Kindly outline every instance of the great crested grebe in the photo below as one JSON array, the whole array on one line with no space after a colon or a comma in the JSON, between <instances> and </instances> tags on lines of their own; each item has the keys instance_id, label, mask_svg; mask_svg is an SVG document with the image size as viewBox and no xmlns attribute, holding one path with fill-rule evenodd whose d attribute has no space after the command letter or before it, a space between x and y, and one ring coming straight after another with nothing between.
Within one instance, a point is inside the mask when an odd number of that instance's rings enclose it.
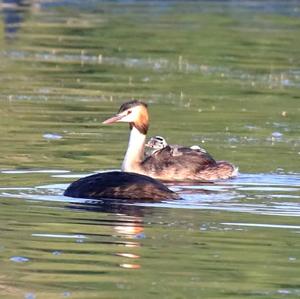
<instances>
[{"instance_id":1,"label":"great crested grebe","mask_svg":"<svg viewBox=\"0 0 300 299\"><path fill-rule=\"evenodd\" d=\"M220 179L226 179L237 176L238 169L227 161L216 161L205 151L191 149L182 151L177 151L176 156L170 146L165 147L144 159L144 153L146 137L149 125L149 116L147 106L144 102L135 100L122 104L117 114L104 121L103 124L110 124L118 122L125 122L129 123L130 129L130 134L128 147L122 165L122 171L137 173L147 175L160 180L169 181L212 181Z\"/></svg>"},{"instance_id":2,"label":"great crested grebe","mask_svg":"<svg viewBox=\"0 0 300 299\"><path fill-rule=\"evenodd\" d=\"M134 173L115 171L99 173L82 178L74 182L65 190L64 195L69 197L93 199L120 199L142 201L147 200L158 201L172 199L180 199L179 195L169 189L160 182L148 176Z\"/></svg>"}]
</instances>

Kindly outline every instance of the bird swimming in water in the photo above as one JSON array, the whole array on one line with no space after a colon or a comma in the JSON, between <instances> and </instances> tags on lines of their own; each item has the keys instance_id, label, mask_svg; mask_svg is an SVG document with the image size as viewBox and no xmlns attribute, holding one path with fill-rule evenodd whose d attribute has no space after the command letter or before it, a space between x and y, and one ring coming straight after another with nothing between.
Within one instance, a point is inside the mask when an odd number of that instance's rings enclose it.
<instances>
[{"instance_id":1,"label":"bird swimming in water","mask_svg":"<svg viewBox=\"0 0 300 299\"><path fill-rule=\"evenodd\" d=\"M146 136L149 126L149 116L147 104L141 101L135 100L122 104L117 114L104 121L103 124L112 124L118 122L124 122L129 123L130 130L130 134L128 146L122 165L122 171L137 173L149 176L164 181L212 181L231 178L237 176L238 169L230 163L225 161L217 161L209 154L205 151L201 150L196 150L186 147L181 147L185 150L177 150L175 154L173 149L168 145L150 155L144 159L144 155Z\"/></svg>"},{"instance_id":2,"label":"bird swimming in water","mask_svg":"<svg viewBox=\"0 0 300 299\"><path fill-rule=\"evenodd\" d=\"M167 188L164 184L150 177L141 174L116 171L112 171L108 172L100 173L81 178L73 183L65 190L64 195L70 197L92 199L109 199L137 201L158 201L174 199L180 199L180 196L176 193Z\"/></svg>"}]
</instances>

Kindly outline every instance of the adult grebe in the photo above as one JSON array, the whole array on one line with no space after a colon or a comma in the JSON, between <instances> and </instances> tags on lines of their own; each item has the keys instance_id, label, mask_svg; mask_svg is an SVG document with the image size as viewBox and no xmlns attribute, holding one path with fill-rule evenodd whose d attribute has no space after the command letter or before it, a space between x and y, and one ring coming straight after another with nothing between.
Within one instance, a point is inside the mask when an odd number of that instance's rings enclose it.
<instances>
[{"instance_id":1,"label":"adult grebe","mask_svg":"<svg viewBox=\"0 0 300 299\"><path fill-rule=\"evenodd\" d=\"M99 173L82 178L74 182L65 190L64 195L69 197L93 199L120 199L142 201L147 200L158 201L170 199L179 199L180 197L174 192L170 190L160 182L150 177L141 174L115 171L110 171L112 172Z\"/></svg>"},{"instance_id":2,"label":"adult grebe","mask_svg":"<svg viewBox=\"0 0 300 299\"><path fill-rule=\"evenodd\" d=\"M233 177L237 175L237 168L228 162L224 161L216 161L206 152L193 150L178 152L175 156L171 147L167 146L157 151L143 160L146 137L149 125L149 116L147 106L144 102L135 100L122 104L116 115L104 121L103 124L110 124L118 122L125 122L129 123L130 129L130 135L129 142L126 154L122 164L122 170L147 175L157 179L168 181L185 181L189 180L198 181L211 181L221 179L225 179Z\"/></svg>"}]
</instances>

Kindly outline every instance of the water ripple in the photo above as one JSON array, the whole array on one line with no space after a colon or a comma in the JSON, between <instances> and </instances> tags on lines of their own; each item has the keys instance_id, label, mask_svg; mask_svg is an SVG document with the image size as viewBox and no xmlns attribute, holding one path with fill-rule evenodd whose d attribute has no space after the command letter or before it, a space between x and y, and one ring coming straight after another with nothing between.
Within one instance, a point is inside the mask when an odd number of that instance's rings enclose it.
<instances>
[{"instance_id":1,"label":"water ripple","mask_svg":"<svg viewBox=\"0 0 300 299\"><path fill-rule=\"evenodd\" d=\"M202 209L213 210L248 213L253 214L287 216L300 217L300 178L298 174L241 174L238 178L222 182L212 183L204 183L195 185L187 184L168 184L169 187L180 194L183 200L175 201L167 201L159 203L141 203L119 202L119 206L123 208L128 206L162 208L191 209ZM1 188L0 197L15 198L39 201L60 202L72 204L86 204L99 206L104 202L97 200L90 200L66 197L62 195L68 184L50 184L31 187L23 187L19 188L15 187ZM70 174L66 175L71 178L81 177L83 174ZM33 171L21 172L26 175L30 175ZM44 170L51 176L54 171ZM55 177L67 177L64 173L63 175L55 175Z\"/></svg>"},{"instance_id":2,"label":"water ripple","mask_svg":"<svg viewBox=\"0 0 300 299\"><path fill-rule=\"evenodd\" d=\"M242 80L252 86L261 85L265 85L273 88L290 86L300 88L299 70L289 70L276 73L258 75L256 72L256 74L246 73L245 71L237 70L223 66L200 65L189 61L181 56L178 57L178 61L172 61L164 58L152 59L137 58L133 57L128 58L110 57L105 57L101 54L97 55L90 55L83 52L80 54L63 54L44 52L39 52L33 53L29 51L15 51L4 51L0 52L0 56L5 58L8 57L17 60L31 60L43 62L52 62L65 64L70 62L84 64L99 64L117 66L122 66L128 68L136 68L152 70L157 72L166 71L177 71L185 73L192 73L206 75L215 75L229 78ZM144 78L143 81L147 82L150 78Z\"/></svg>"}]
</instances>

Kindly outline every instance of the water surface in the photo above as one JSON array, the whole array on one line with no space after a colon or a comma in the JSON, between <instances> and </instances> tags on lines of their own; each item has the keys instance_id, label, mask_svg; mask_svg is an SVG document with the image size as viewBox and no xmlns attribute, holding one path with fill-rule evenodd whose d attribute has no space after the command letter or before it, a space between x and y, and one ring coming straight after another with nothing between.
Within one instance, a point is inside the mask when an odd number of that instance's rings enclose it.
<instances>
[{"instance_id":1,"label":"water surface","mask_svg":"<svg viewBox=\"0 0 300 299\"><path fill-rule=\"evenodd\" d=\"M0 130L1 137L0 174L0 298L211 298L297 298L300 294L299 278L300 154L299 123L300 53L300 7L297 1L116 1L43 1L19 7L2 4L0 67ZM142 99L149 104L151 116L150 136L163 135L169 142L188 145L198 144L218 159L229 160L238 166L241 173L238 178L222 182L193 185L171 183L169 187L181 194L183 200L158 203L123 203L106 204L61 196L71 181L94 172L119 168L126 148L128 129L127 125L102 126L100 122L117 111L121 103L131 99Z\"/></svg>"}]
</instances>

